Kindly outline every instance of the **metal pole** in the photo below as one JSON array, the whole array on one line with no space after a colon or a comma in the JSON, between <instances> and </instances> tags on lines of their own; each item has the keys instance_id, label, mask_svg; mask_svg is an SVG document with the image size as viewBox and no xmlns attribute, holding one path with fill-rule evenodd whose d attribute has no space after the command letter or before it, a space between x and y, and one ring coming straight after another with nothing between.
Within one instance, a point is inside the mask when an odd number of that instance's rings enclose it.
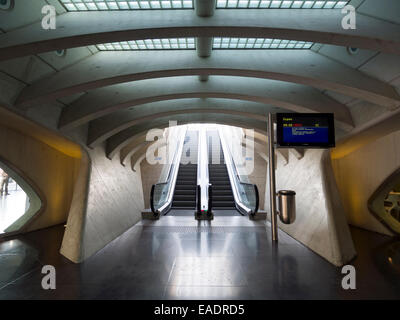
<instances>
[{"instance_id":1,"label":"metal pole","mask_svg":"<svg viewBox=\"0 0 400 320\"><path fill-rule=\"evenodd\" d=\"M269 173L270 195L270 201L271 221L271 225L272 241L278 241L277 223L276 204L276 191L275 168L275 159L274 136L274 127L273 116L270 112L268 115L268 141L269 151L268 155L269 159Z\"/></svg>"}]
</instances>

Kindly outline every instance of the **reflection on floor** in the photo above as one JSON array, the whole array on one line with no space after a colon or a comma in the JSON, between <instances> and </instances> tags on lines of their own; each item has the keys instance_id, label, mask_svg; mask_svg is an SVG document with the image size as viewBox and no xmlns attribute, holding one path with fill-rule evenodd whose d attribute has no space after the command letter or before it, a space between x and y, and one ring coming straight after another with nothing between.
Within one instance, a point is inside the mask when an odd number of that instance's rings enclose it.
<instances>
[{"instance_id":1,"label":"reflection on floor","mask_svg":"<svg viewBox=\"0 0 400 320\"><path fill-rule=\"evenodd\" d=\"M27 202L27 196L25 192L20 188L16 189L13 185L9 185L9 195L4 195L0 196L0 233L3 233L6 228L8 227L25 213L28 205Z\"/></svg>"},{"instance_id":2,"label":"reflection on floor","mask_svg":"<svg viewBox=\"0 0 400 320\"><path fill-rule=\"evenodd\" d=\"M393 250L394 241L387 237L357 229L351 229L360 256L352 263L357 269L357 290L347 292L341 288L342 275L339 268L335 267L284 233L279 232L280 240L278 246L271 243L269 228L265 228L264 222L253 222L244 217L217 217L211 222L204 221L198 222L189 217L165 217L157 221L145 221L137 224L81 265L73 264L58 254L63 231L63 227L54 227L0 243L0 299L191 299L327 299L400 298L400 272L390 265L387 254L391 255L392 261L399 261ZM54 265L57 271L57 290L41 290L41 267L44 263Z\"/></svg>"}]
</instances>

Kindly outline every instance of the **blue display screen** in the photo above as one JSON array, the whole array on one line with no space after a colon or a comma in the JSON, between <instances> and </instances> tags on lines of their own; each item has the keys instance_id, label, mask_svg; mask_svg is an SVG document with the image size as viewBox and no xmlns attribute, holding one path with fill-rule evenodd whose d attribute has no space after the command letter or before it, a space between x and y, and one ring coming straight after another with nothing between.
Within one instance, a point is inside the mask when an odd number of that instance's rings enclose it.
<instances>
[{"instance_id":1,"label":"blue display screen","mask_svg":"<svg viewBox=\"0 0 400 320\"><path fill-rule=\"evenodd\" d=\"M301 113L277 113L277 134L279 147L294 147L299 146L308 147L327 148L334 147L335 143L334 130L334 121L333 114Z\"/></svg>"},{"instance_id":2,"label":"blue display screen","mask_svg":"<svg viewBox=\"0 0 400 320\"><path fill-rule=\"evenodd\" d=\"M283 127L283 141L287 143L329 143L329 127Z\"/></svg>"}]
</instances>

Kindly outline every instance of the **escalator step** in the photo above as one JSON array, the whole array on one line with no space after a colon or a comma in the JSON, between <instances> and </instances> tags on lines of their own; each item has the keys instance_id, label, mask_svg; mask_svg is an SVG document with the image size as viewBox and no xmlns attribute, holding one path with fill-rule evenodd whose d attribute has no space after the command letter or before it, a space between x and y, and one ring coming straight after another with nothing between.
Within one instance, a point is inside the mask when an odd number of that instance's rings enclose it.
<instances>
[{"instance_id":1,"label":"escalator step","mask_svg":"<svg viewBox=\"0 0 400 320\"><path fill-rule=\"evenodd\" d=\"M176 195L178 196L174 196L173 201L173 202L176 201L188 201L195 202L196 200L196 196L190 196Z\"/></svg>"},{"instance_id":2,"label":"escalator step","mask_svg":"<svg viewBox=\"0 0 400 320\"><path fill-rule=\"evenodd\" d=\"M216 185L218 184L214 185L213 183L212 188L213 192L215 190L231 190L231 189L230 185Z\"/></svg>"},{"instance_id":3,"label":"escalator step","mask_svg":"<svg viewBox=\"0 0 400 320\"><path fill-rule=\"evenodd\" d=\"M194 195L196 194L195 189L192 190L188 189L184 189L178 190L180 189L175 189L174 195Z\"/></svg>"},{"instance_id":4,"label":"escalator step","mask_svg":"<svg viewBox=\"0 0 400 320\"><path fill-rule=\"evenodd\" d=\"M232 196L214 196L213 194L213 202L216 201L216 202L221 201L230 201L234 202L234 197Z\"/></svg>"},{"instance_id":5,"label":"escalator step","mask_svg":"<svg viewBox=\"0 0 400 320\"><path fill-rule=\"evenodd\" d=\"M227 195L231 195L232 193L233 192L229 189L225 189L227 190L212 190L213 198L214 196Z\"/></svg>"},{"instance_id":6,"label":"escalator step","mask_svg":"<svg viewBox=\"0 0 400 320\"><path fill-rule=\"evenodd\" d=\"M231 207L233 208L235 207L234 202L224 201L214 201L213 200L212 205L214 208L217 207L229 207L227 208Z\"/></svg>"},{"instance_id":7,"label":"escalator step","mask_svg":"<svg viewBox=\"0 0 400 320\"><path fill-rule=\"evenodd\" d=\"M230 188L230 184L229 181L211 181L211 184L214 186L227 186L225 187Z\"/></svg>"},{"instance_id":8,"label":"escalator step","mask_svg":"<svg viewBox=\"0 0 400 320\"><path fill-rule=\"evenodd\" d=\"M194 208L196 204L194 201L173 201L172 206L173 207L183 207Z\"/></svg>"}]
</instances>

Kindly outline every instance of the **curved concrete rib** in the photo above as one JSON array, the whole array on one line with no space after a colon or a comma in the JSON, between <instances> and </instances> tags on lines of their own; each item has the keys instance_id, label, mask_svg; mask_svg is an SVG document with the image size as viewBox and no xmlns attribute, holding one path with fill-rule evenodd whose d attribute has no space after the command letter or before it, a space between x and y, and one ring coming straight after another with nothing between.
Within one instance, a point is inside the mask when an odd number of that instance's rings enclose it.
<instances>
[{"instance_id":1,"label":"curved concrete rib","mask_svg":"<svg viewBox=\"0 0 400 320\"><path fill-rule=\"evenodd\" d=\"M265 152L267 151L268 147L265 145L263 145L256 141L256 138L254 142L254 147L252 148L264 161L268 163L268 157L266 153ZM242 141L241 145L243 148L247 148L250 146L247 146L245 141ZM277 150L279 150L278 148Z\"/></svg>"},{"instance_id":2,"label":"curved concrete rib","mask_svg":"<svg viewBox=\"0 0 400 320\"><path fill-rule=\"evenodd\" d=\"M146 158L146 154L147 150L151 145L155 143L154 141L152 142L148 142L147 144L143 144L140 148L138 148L134 154L130 157L131 161L131 169L134 171L136 171L135 166L136 162L143 157L144 158Z\"/></svg>"},{"instance_id":3,"label":"curved concrete rib","mask_svg":"<svg viewBox=\"0 0 400 320\"><path fill-rule=\"evenodd\" d=\"M143 153L146 154L147 149L157 141L146 141L138 145L130 150L129 153L124 156L124 158L122 158L122 152L124 148L122 149L120 154L121 156L121 162L124 166L127 158L128 160L129 158L133 159L133 157L136 157L137 160ZM162 147L166 145L166 143L164 142L162 142L159 147ZM133 163L131 162L133 171L137 171L133 168Z\"/></svg>"},{"instance_id":4,"label":"curved concrete rib","mask_svg":"<svg viewBox=\"0 0 400 320\"><path fill-rule=\"evenodd\" d=\"M266 126L265 122L246 118L246 117L234 115L217 114L209 113L199 113L197 114L191 114L189 118L187 115L178 115L159 118L149 123L137 125L124 130L109 138L106 143L106 154L108 158L112 158L124 147L134 140L148 131L156 128L163 129L169 126L169 121L177 121L178 126L189 123L213 123L224 124L253 129L259 132L266 132Z\"/></svg>"},{"instance_id":5,"label":"curved concrete rib","mask_svg":"<svg viewBox=\"0 0 400 320\"><path fill-rule=\"evenodd\" d=\"M365 145L400 129L400 110L396 110L398 111L386 113L379 117L359 127L352 132L348 135L336 143L336 148L331 150L331 158L336 159L341 158L360 148Z\"/></svg>"},{"instance_id":6,"label":"curved concrete rib","mask_svg":"<svg viewBox=\"0 0 400 320\"><path fill-rule=\"evenodd\" d=\"M123 159L122 156L122 151L121 149L120 157L120 161L123 166L125 166L126 165L125 160L134 155L137 151L142 149L143 147L147 147L153 142L151 141L143 141L134 147L130 150L129 154L125 155Z\"/></svg>"},{"instance_id":7,"label":"curved concrete rib","mask_svg":"<svg viewBox=\"0 0 400 320\"><path fill-rule=\"evenodd\" d=\"M335 114L335 118L344 130L349 130L353 128L352 116L346 106L323 94L317 90L306 86L278 81L249 78L244 82L241 77L212 77L206 82L199 82L196 77L177 77L175 78L167 78L146 80L112 86L95 90L84 96L69 106L64 108L60 118L59 127L63 129L72 128L117 111L137 105L158 101L187 98L225 98L258 102L275 106L296 112L331 112Z\"/></svg>"},{"instance_id":8,"label":"curved concrete rib","mask_svg":"<svg viewBox=\"0 0 400 320\"><path fill-rule=\"evenodd\" d=\"M130 156L131 162L131 169L136 172L137 164L141 162L142 160L146 159L146 155L148 148L156 142L157 141L153 141L146 145L145 145L141 148L135 148L135 152L132 152ZM165 142L161 144L160 147L164 147L166 144Z\"/></svg>"},{"instance_id":9,"label":"curved concrete rib","mask_svg":"<svg viewBox=\"0 0 400 320\"><path fill-rule=\"evenodd\" d=\"M149 52L138 51L128 52L100 52L56 74L38 81L22 91L16 103L20 107L31 106L66 96L111 85L133 81L155 78L194 75L216 75L253 77L298 83L337 92L349 96L369 101L376 104L392 108L400 105L400 96L392 86L383 82L368 76L361 72L309 50L217 50L207 59L194 59L195 52L185 50L168 52L168 60L164 52L157 51Z\"/></svg>"},{"instance_id":10,"label":"curved concrete rib","mask_svg":"<svg viewBox=\"0 0 400 320\"><path fill-rule=\"evenodd\" d=\"M135 159L131 159L131 166L132 170L136 172L142 161L146 158L146 154L142 154L141 157L139 157L136 161Z\"/></svg>"},{"instance_id":11,"label":"curved concrete rib","mask_svg":"<svg viewBox=\"0 0 400 320\"><path fill-rule=\"evenodd\" d=\"M268 142L267 134L260 133L258 132L254 132L254 135L255 139L259 140L261 144L267 144Z\"/></svg>"},{"instance_id":12,"label":"curved concrete rib","mask_svg":"<svg viewBox=\"0 0 400 320\"><path fill-rule=\"evenodd\" d=\"M400 54L400 26L392 23L359 14L357 16L357 30L344 30L340 23L344 16L340 10L320 10L316 9L304 10L271 10L216 10L214 16L206 19L197 16L193 10L127 11L105 12L72 12L64 14L58 17L56 30L44 30L39 22L13 31L0 36L0 61L40 53L61 49L118 41L157 38L201 37L229 37L272 38L318 42L343 46L350 46L397 54Z\"/></svg>"},{"instance_id":13,"label":"curved concrete rib","mask_svg":"<svg viewBox=\"0 0 400 320\"><path fill-rule=\"evenodd\" d=\"M146 142L146 133L143 134L138 136L126 146L120 150L120 160L121 164L125 166L126 164L126 159L127 159L136 151L132 152L134 150L135 150L145 142Z\"/></svg>"},{"instance_id":14,"label":"curved concrete rib","mask_svg":"<svg viewBox=\"0 0 400 320\"><path fill-rule=\"evenodd\" d=\"M87 142L90 147L94 147L113 135L127 128L140 123L153 120L162 117L171 115L197 113L206 112L243 115L251 119L266 121L266 114L269 112L288 112L287 110L277 108L264 104L252 102L245 102L237 100L223 99L181 99L176 100L156 102L138 106L128 110L121 110L95 120L91 121L88 132L88 138Z\"/></svg>"}]
</instances>

